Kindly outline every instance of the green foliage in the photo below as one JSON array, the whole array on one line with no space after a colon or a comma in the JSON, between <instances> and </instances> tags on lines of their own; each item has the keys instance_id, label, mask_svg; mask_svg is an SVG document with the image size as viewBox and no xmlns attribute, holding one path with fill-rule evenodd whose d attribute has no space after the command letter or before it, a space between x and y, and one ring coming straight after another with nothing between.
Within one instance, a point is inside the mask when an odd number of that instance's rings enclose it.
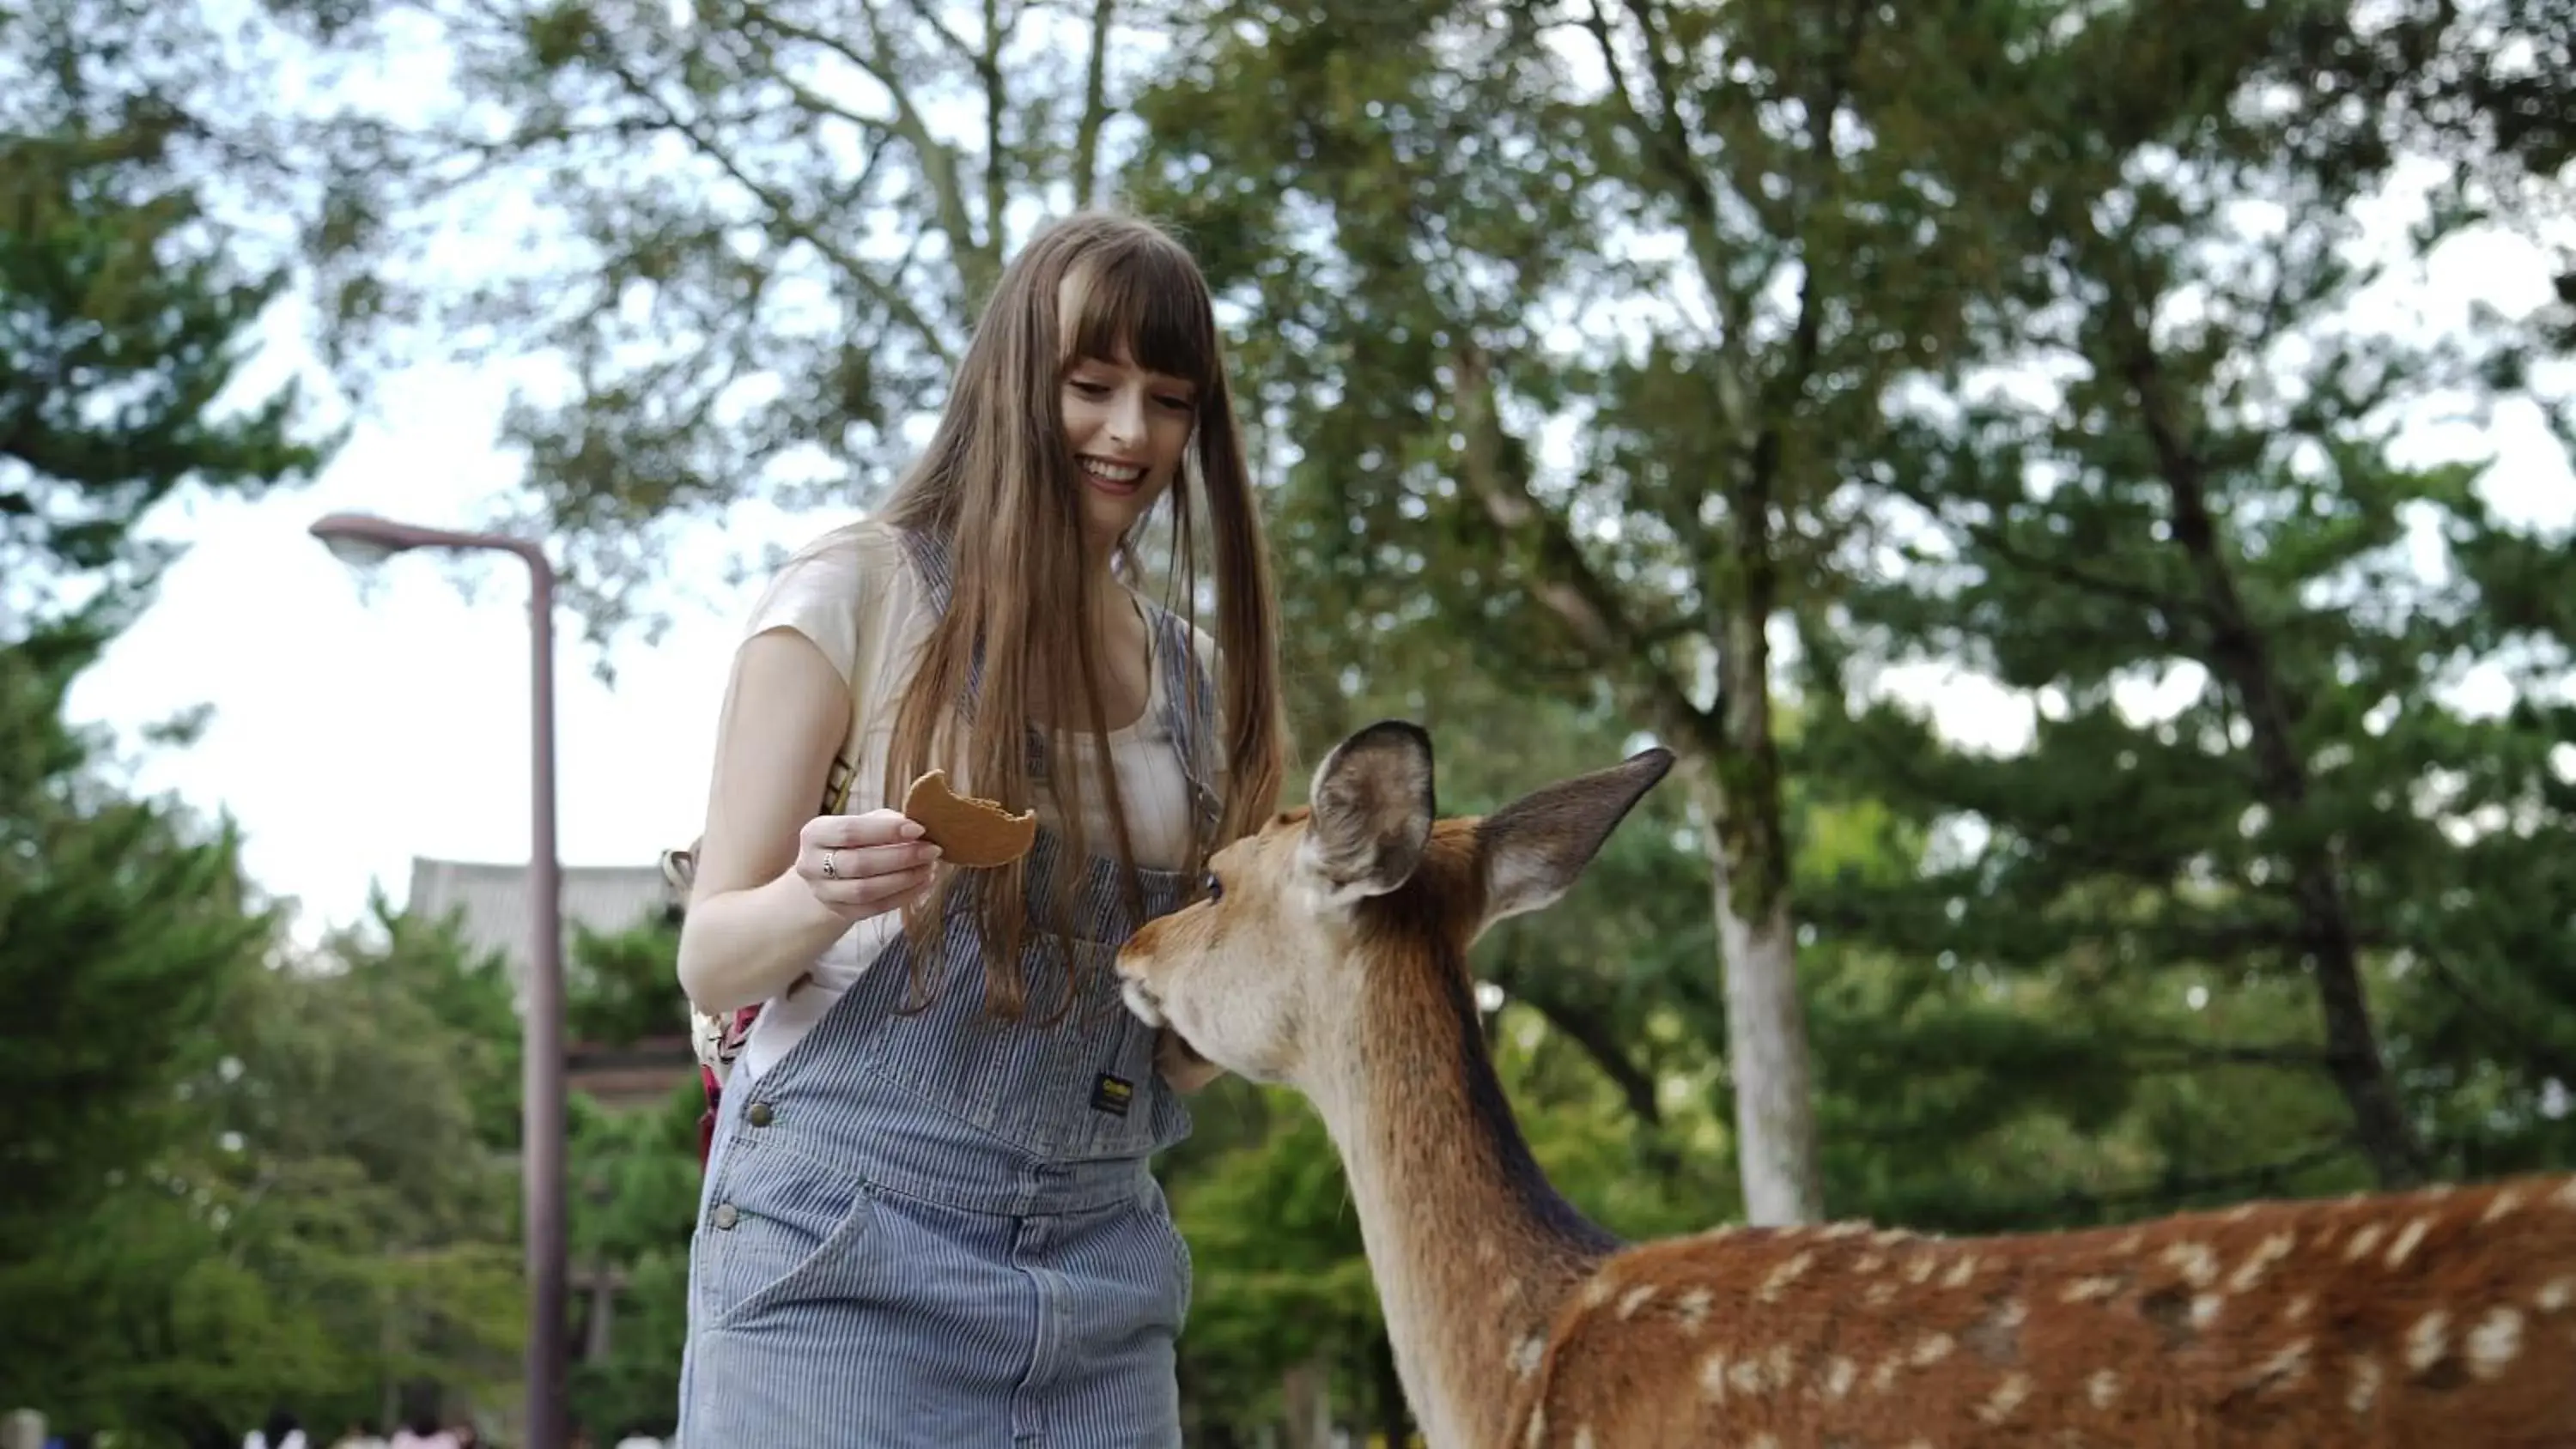
<instances>
[{"instance_id":1,"label":"green foliage","mask_svg":"<svg viewBox=\"0 0 2576 1449\"><path fill-rule=\"evenodd\" d=\"M1259 1140L1237 1149L1173 1189L1175 1221L1190 1245L1194 1271L1193 1304L1183 1340L1184 1370L1195 1403L1247 1429L1276 1412L1272 1397L1282 1366L1345 1353L1379 1332L1377 1303L1336 1155L1318 1119L1289 1093L1264 1092L1257 1108L1271 1125Z\"/></svg>"},{"instance_id":2,"label":"green foliage","mask_svg":"<svg viewBox=\"0 0 2576 1449\"><path fill-rule=\"evenodd\" d=\"M574 1041L598 1045L625 1045L648 1039L684 1036L688 1029L685 998L675 988L678 926L655 918L611 934L575 926L567 954L567 1024Z\"/></svg>"},{"instance_id":3,"label":"green foliage","mask_svg":"<svg viewBox=\"0 0 2576 1449\"><path fill-rule=\"evenodd\" d=\"M178 1085L215 1059L206 1029L231 992L257 968L274 926L240 874L237 841L228 825L204 823L173 803L128 798L106 777L96 743L61 723L62 695L94 647L56 633L0 648L0 860L0 997L10 1001L10 1048L0 1062L0 1262L25 1261L21 1233L56 1214L76 1214L144 1166L180 1129L188 1111Z\"/></svg>"},{"instance_id":4,"label":"green foliage","mask_svg":"<svg viewBox=\"0 0 2576 1449\"><path fill-rule=\"evenodd\" d=\"M417 918L398 912L380 890L371 893L368 921L330 934L323 947L361 985L351 989L380 996L386 1009L439 1024L438 1050L447 1053L448 1072L461 1087L473 1138L487 1151L513 1151L519 1141L523 1032L508 964L500 952L473 953L465 942L460 921Z\"/></svg>"},{"instance_id":5,"label":"green foliage","mask_svg":"<svg viewBox=\"0 0 2576 1449\"><path fill-rule=\"evenodd\" d=\"M1944 376L1948 405L1911 411L1870 476L1901 508L1902 573L1853 583L1818 632L1816 687L1836 699L1885 666L1955 661L1994 680L2032 711L2030 745L2004 754L1946 744L1916 713L1883 698L1822 714L1799 767L1910 819L1936 845L1916 883L1835 890L1815 907L1857 942L1991 982L2019 1015L2041 1008L2069 1028L2058 1084L2127 1071L2141 1082L2131 1111L2169 1144L2152 1206L2346 1179L2359 1160L2382 1182L2566 1161L2571 1137L2544 1108L2564 1090L2576 1001L2564 892L2568 717L2556 698L2572 654L2562 599L2576 583L2564 544L2510 526L2483 499L2477 468L2396 465L2392 418L2461 384L2464 360L2499 378L2528 338L2470 338L2470 356L2366 329L2350 313L2378 274L2349 255L2353 207L2378 179L2349 108L2255 110L2229 102L2289 45L2319 46L2320 15L2294 34L2223 5L2233 28L2182 31L2170 17L2109 16L2034 62L2028 83L1988 108L2082 142L1977 168L1987 188L2024 188L2029 204L1996 209L1991 241L2029 258L2025 282L1981 311L1982 363ZM2280 224L2249 230L2236 221L2257 196L2297 202ZM2179 1070L2234 1078L2150 1095L2146 1076ZM1989 385L2005 365L2064 381L2016 390ZM2505 711L2468 703L2483 677L2512 691ZM2191 320L2147 330L2135 319L2187 309ZM2325 1169L2251 1175L2266 1160ZM2321 1077L2344 1110L2319 1110Z\"/></svg>"},{"instance_id":6,"label":"green foliage","mask_svg":"<svg viewBox=\"0 0 2576 1449\"><path fill-rule=\"evenodd\" d=\"M696 1123L702 1103L701 1090L693 1078L676 1089L658 1108L627 1114L608 1114L584 1098L575 1098L570 1147L572 1251L576 1262L616 1284L607 1355L576 1364L570 1389L573 1416L604 1443L630 1426L666 1432L677 1401L680 1359L686 1333L688 1254L701 1180L696 1157ZM585 1324L594 1309L586 1303L578 1309Z\"/></svg>"},{"instance_id":7,"label":"green foliage","mask_svg":"<svg viewBox=\"0 0 2576 1449\"><path fill-rule=\"evenodd\" d=\"M150 1444L240 1428L277 1402L292 1402L315 1424L377 1416L397 1387L426 1380L466 1395L491 1392L513 1372L521 1323L514 1170L477 1128L474 1085L457 1067L474 1060L476 1023L442 1016L442 1006L470 1000L477 971L453 950L442 961L418 947L385 963L330 957L264 970L254 957L227 975L189 1050L171 1051L164 1131L147 1156L115 1174L78 1214L61 1207L7 1220L32 1236L0 1280L12 1327L0 1391L66 1422L131 1431Z\"/></svg>"},{"instance_id":8,"label":"green foliage","mask_svg":"<svg viewBox=\"0 0 2576 1449\"><path fill-rule=\"evenodd\" d=\"M192 107L202 100L171 68L203 35L190 11L129 0L34 0L0 24L0 575L11 582L0 600L0 640L48 612L54 584L78 575L71 598L123 620L139 607L172 546L140 536L138 526L163 501L187 486L249 495L311 478L334 444L305 430L300 390L290 381L259 400L239 397L253 328L288 283L290 268L246 266L236 226L211 210L195 145L206 133Z\"/></svg>"}]
</instances>

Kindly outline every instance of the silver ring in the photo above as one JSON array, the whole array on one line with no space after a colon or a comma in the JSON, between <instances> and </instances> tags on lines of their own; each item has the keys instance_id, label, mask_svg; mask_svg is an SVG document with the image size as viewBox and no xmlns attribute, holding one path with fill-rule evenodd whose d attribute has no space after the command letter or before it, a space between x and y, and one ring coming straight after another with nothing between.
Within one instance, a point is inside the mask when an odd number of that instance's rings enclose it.
<instances>
[{"instance_id":1,"label":"silver ring","mask_svg":"<svg viewBox=\"0 0 2576 1449\"><path fill-rule=\"evenodd\" d=\"M827 878L837 878L837 874L835 862L835 848L826 848L822 854L822 874Z\"/></svg>"}]
</instances>

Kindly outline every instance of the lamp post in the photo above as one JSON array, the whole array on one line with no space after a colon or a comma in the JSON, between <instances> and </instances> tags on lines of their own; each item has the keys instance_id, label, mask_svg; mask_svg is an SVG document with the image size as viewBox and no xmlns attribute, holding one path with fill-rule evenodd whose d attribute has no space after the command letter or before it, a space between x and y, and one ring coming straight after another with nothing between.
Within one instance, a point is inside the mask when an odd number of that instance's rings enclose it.
<instances>
[{"instance_id":1,"label":"lamp post","mask_svg":"<svg viewBox=\"0 0 2576 1449\"><path fill-rule=\"evenodd\" d=\"M532 682L532 835L529 874L534 940L523 1021L523 1144L524 1262L529 1288L525 1355L527 1442L531 1449L562 1449L566 1438L567 1302L565 1009L559 861L557 857L552 607L556 574L540 544L508 535L431 529L362 514L334 513L315 521L309 530L337 556L352 564L374 565L394 554L420 548L509 552L525 562L531 574Z\"/></svg>"}]
</instances>

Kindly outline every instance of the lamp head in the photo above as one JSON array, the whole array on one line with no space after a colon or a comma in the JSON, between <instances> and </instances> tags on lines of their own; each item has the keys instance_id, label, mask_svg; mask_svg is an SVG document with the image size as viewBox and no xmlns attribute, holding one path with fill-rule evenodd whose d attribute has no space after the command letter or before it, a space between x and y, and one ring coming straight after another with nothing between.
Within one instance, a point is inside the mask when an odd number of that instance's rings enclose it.
<instances>
[{"instance_id":1,"label":"lamp head","mask_svg":"<svg viewBox=\"0 0 2576 1449\"><path fill-rule=\"evenodd\" d=\"M403 529L387 520L364 514L341 512L327 515L311 524L308 532L322 541L333 555L353 567L371 567L414 545Z\"/></svg>"}]
</instances>

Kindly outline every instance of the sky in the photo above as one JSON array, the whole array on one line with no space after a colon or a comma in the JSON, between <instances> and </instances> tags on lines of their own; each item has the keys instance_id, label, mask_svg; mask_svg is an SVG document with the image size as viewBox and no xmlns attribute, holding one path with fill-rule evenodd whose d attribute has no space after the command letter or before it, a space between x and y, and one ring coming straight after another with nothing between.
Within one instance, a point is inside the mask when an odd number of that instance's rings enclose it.
<instances>
[{"instance_id":1,"label":"sky","mask_svg":"<svg viewBox=\"0 0 2576 1449\"><path fill-rule=\"evenodd\" d=\"M183 497L153 520L153 532L187 544L154 606L72 693L73 717L114 728L135 753L135 783L235 817L244 833L246 868L266 892L296 902L299 937L362 918L373 888L402 901L413 857L522 862L529 852L529 648L523 567L504 557L460 570L428 554L400 557L361 575L306 534L321 513L354 508L433 526L475 527L517 484L517 462L495 444L510 377L506 369L424 363L391 378L318 483L253 501ZM631 637L615 647L613 686L569 613L557 619L560 855L568 865L644 865L697 832L726 665L754 584L726 585L723 559L766 543L792 544L841 520L829 512L713 523L690 538L673 564L700 601L679 604L669 633L651 645ZM2576 484L2535 414L2510 412L2488 423L2428 418L2408 436L2410 460L2493 451L2495 498L2514 516L2563 528L2576 521ZM2410 330L2455 326L2477 300L2519 312L2545 297L2549 278L2537 254L2510 242L2470 240L2373 303ZM2025 727L2026 705L1918 671L1903 686L1930 699L1948 732L2001 745ZM287 301L268 317L254 379L319 374L299 305ZM144 748L134 732L199 704L213 707L206 733L189 748Z\"/></svg>"},{"instance_id":2,"label":"sky","mask_svg":"<svg viewBox=\"0 0 2576 1449\"><path fill-rule=\"evenodd\" d=\"M151 611L73 691L71 713L125 734L201 703L213 706L204 737L184 750L132 745L138 783L235 816L244 832L246 868L267 892L300 900L299 935L360 918L374 885L401 902L413 856L495 861L526 860L530 844L531 650L525 566L498 554L462 561L416 552L361 572L334 557L305 531L321 513L350 508L440 527L474 527L516 480L516 463L493 445L505 388L487 372L431 366L406 372L315 485L254 500L192 498L156 521L155 533L187 542ZM568 610L556 614L559 852L567 864L643 864L695 835L727 661L749 594L727 587L711 566L698 591L711 602L682 610L658 645L629 641L614 651L614 687L595 677L599 657ZM277 319L282 351L294 350L292 320ZM709 536L708 559L743 538Z\"/></svg>"}]
</instances>

